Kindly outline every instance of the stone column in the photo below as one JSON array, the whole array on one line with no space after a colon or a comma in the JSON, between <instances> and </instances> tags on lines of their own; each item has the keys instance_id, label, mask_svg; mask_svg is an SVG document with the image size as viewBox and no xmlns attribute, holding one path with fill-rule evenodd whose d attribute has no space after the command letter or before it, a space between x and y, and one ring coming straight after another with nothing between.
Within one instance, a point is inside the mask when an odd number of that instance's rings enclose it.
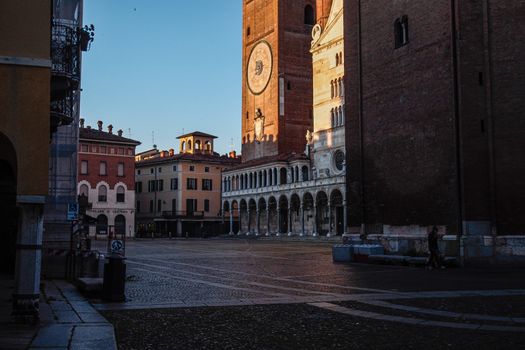
<instances>
[{"instance_id":1,"label":"stone column","mask_svg":"<svg viewBox=\"0 0 525 350\"><path fill-rule=\"evenodd\" d=\"M301 213L301 233L300 235L301 237L305 235L305 222L304 220L305 212L304 208L305 209L303 204L302 203L300 207Z\"/></svg>"},{"instance_id":2,"label":"stone column","mask_svg":"<svg viewBox=\"0 0 525 350\"><path fill-rule=\"evenodd\" d=\"M247 211L248 219L247 217L248 225L247 229L248 228L246 235L250 235L251 227L251 220L250 209L248 206Z\"/></svg>"},{"instance_id":3,"label":"stone column","mask_svg":"<svg viewBox=\"0 0 525 350\"><path fill-rule=\"evenodd\" d=\"M233 231L233 210L230 206L230 230L229 235L233 235L234 234Z\"/></svg>"},{"instance_id":4,"label":"stone column","mask_svg":"<svg viewBox=\"0 0 525 350\"><path fill-rule=\"evenodd\" d=\"M269 205L267 205L266 212L267 229L266 236L270 236L271 235L270 226L270 209Z\"/></svg>"},{"instance_id":5,"label":"stone column","mask_svg":"<svg viewBox=\"0 0 525 350\"><path fill-rule=\"evenodd\" d=\"M280 207L277 207L277 231L276 236L279 237L281 236L281 211Z\"/></svg>"},{"instance_id":6,"label":"stone column","mask_svg":"<svg viewBox=\"0 0 525 350\"><path fill-rule=\"evenodd\" d=\"M347 218L347 203L345 199L343 202L343 223L344 227L343 230L343 234L347 234L347 229L348 225Z\"/></svg>"},{"instance_id":7,"label":"stone column","mask_svg":"<svg viewBox=\"0 0 525 350\"><path fill-rule=\"evenodd\" d=\"M258 207L256 210L256 230L255 235L258 236L259 236L260 232L260 212Z\"/></svg>"},{"instance_id":8,"label":"stone column","mask_svg":"<svg viewBox=\"0 0 525 350\"><path fill-rule=\"evenodd\" d=\"M314 204L314 222L313 232L313 236L316 237L318 236L317 229L317 204Z\"/></svg>"},{"instance_id":9,"label":"stone column","mask_svg":"<svg viewBox=\"0 0 525 350\"><path fill-rule=\"evenodd\" d=\"M36 323L39 319L40 278L41 268L43 225L43 212L45 200L45 196L18 196L17 200L17 204L19 208L19 217L16 250L15 286L13 296L13 300L12 321L19 323Z\"/></svg>"},{"instance_id":10,"label":"stone column","mask_svg":"<svg viewBox=\"0 0 525 350\"><path fill-rule=\"evenodd\" d=\"M239 226L238 235L241 235L242 233L242 215L240 203L239 201L238 206L238 210L239 220L238 218Z\"/></svg>"},{"instance_id":11,"label":"stone column","mask_svg":"<svg viewBox=\"0 0 525 350\"><path fill-rule=\"evenodd\" d=\"M332 207L329 202L328 206L329 216L329 230L327 234L327 237L331 237L333 235L332 226L333 222L332 215Z\"/></svg>"},{"instance_id":12,"label":"stone column","mask_svg":"<svg viewBox=\"0 0 525 350\"><path fill-rule=\"evenodd\" d=\"M288 231L288 236L292 236L293 235L292 218L292 208L291 204L290 204L288 212L288 227L289 233Z\"/></svg>"}]
</instances>

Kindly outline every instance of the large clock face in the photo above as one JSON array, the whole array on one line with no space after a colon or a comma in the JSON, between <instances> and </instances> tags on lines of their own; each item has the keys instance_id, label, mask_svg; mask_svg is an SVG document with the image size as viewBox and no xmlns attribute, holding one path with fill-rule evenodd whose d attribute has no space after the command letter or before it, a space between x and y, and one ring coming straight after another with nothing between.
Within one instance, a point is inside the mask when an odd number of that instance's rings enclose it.
<instances>
[{"instance_id":1,"label":"large clock face","mask_svg":"<svg viewBox=\"0 0 525 350\"><path fill-rule=\"evenodd\" d=\"M262 93L266 88L269 82L271 76L273 63L272 51L270 45L265 41L261 41L253 47L248 60L247 67L247 83L250 90L253 94L258 95Z\"/></svg>"}]
</instances>

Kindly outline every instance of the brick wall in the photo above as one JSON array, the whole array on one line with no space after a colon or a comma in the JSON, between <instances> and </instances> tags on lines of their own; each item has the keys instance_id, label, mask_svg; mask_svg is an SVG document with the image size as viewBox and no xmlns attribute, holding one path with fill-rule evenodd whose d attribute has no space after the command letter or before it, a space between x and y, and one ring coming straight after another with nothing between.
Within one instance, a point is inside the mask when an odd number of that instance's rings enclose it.
<instances>
[{"instance_id":1,"label":"brick wall","mask_svg":"<svg viewBox=\"0 0 525 350\"><path fill-rule=\"evenodd\" d=\"M293 2L274 0L250 0L243 3L244 22L243 29L243 99L242 117L243 161L295 151L300 152L304 151L306 130L312 128L312 88L311 57L309 53L311 38L311 26L304 25L304 8L308 4L315 8L315 0L298 0ZM249 90L246 83L246 65L253 47L261 40L267 41L272 49L274 62L271 79L265 91L259 95L253 95ZM265 118L264 139L260 142L254 142L254 120L256 108L260 108ZM284 117L279 116L279 76L284 77L285 111ZM249 27L250 35L246 35Z\"/></svg>"}]
</instances>

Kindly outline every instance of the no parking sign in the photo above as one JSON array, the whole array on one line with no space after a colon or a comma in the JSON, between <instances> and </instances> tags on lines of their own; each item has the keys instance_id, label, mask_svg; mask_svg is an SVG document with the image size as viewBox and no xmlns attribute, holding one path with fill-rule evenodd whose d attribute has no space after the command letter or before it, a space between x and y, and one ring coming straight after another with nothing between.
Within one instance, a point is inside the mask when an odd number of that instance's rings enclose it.
<instances>
[{"instance_id":1,"label":"no parking sign","mask_svg":"<svg viewBox=\"0 0 525 350\"><path fill-rule=\"evenodd\" d=\"M114 253L123 254L124 250L124 245L122 240L112 240L111 243L110 248L111 246L111 252Z\"/></svg>"}]
</instances>

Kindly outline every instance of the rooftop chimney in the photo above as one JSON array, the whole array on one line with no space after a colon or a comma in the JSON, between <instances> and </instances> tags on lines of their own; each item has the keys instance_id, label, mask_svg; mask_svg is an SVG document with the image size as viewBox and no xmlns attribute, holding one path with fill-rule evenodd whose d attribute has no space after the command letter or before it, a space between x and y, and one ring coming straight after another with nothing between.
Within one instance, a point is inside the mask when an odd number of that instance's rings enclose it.
<instances>
[{"instance_id":1,"label":"rooftop chimney","mask_svg":"<svg viewBox=\"0 0 525 350\"><path fill-rule=\"evenodd\" d=\"M80 126L80 128L84 128L85 119L84 118L80 118L79 120Z\"/></svg>"},{"instance_id":2,"label":"rooftop chimney","mask_svg":"<svg viewBox=\"0 0 525 350\"><path fill-rule=\"evenodd\" d=\"M109 134L113 134L113 127L110 123L110 125L108 125L108 128L107 126Z\"/></svg>"},{"instance_id":3,"label":"rooftop chimney","mask_svg":"<svg viewBox=\"0 0 525 350\"><path fill-rule=\"evenodd\" d=\"M174 156L174 149L172 148L170 149L169 150L169 154L170 156Z\"/></svg>"},{"instance_id":4,"label":"rooftop chimney","mask_svg":"<svg viewBox=\"0 0 525 350\"><path fill-rule=\"evenodd\" d=\"M121 129L120 128L117 132L118 136L121 137L122 137L123 133L123 130Z\"/></svg>"},{"instance_id":5,"label":"rooftop chimney","mask_svg":"<svg viewBox=\"0 0 525 350\"><path fill-rule=\"evenodd\" d=\"M101 131L102 131L103 123L103 122L99 120L97 123L98 127L98 130Z\"/></svg>"}]
</instances>

